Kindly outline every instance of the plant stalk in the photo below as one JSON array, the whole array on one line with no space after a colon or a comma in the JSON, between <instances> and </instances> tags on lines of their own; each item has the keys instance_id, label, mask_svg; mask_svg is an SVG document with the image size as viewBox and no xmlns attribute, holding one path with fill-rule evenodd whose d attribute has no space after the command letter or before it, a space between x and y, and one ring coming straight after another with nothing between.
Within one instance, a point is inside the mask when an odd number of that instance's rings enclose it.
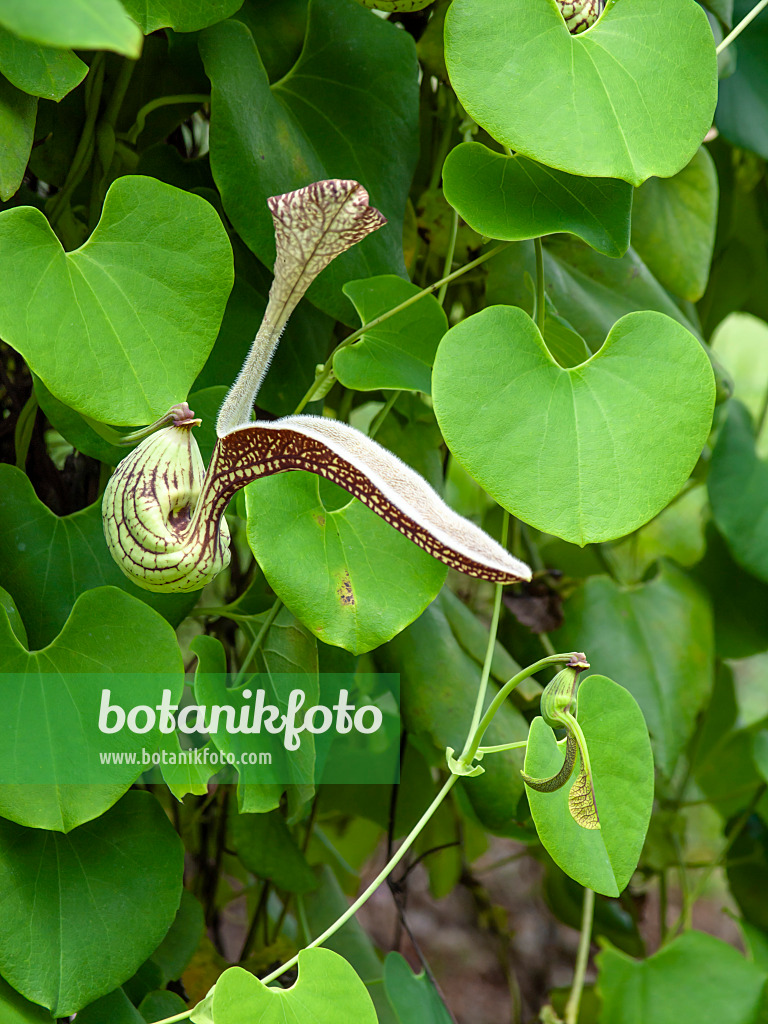
<instances>
[{"instance_id":1,"label":"plant stalk","mask_svg":"<svg viewBox=\"0 0 768 1024\"><path fill-rule=\"evenodd\" d=\"M331 376L333 369L333 359L338 352L357 341L367 332L413 304L426 295L430 294L488 260L512 243L502 242L467 264L421 290L406 300L363 325L336 346L326 361L322 369L296 408L294 414L300 413Z\"/></svg>"},{"instance_id":2,"label":"plant stalk","mask_svg":"<svg viewBox=\"0 0 768 1024\"><path fill-rule=\"evenodd\" d=\"M721 42L716 48L716 54L719 56L768 5L768 0L760 0L755 6L733 29Z\"/></svg>"},{"instance_id":3,"label":"plant stalk","mask_svg":"<svg viewBox=\"0 0 768 1024\"><path fill-rule=\"evenodd\" d=\"M581 999L589 957L594 913L595 897L595 892L589 888L585 888L582 911L581 929L573 982L565 1010L565 1024L577 1024Z\"/></svg>"}]
</instances>

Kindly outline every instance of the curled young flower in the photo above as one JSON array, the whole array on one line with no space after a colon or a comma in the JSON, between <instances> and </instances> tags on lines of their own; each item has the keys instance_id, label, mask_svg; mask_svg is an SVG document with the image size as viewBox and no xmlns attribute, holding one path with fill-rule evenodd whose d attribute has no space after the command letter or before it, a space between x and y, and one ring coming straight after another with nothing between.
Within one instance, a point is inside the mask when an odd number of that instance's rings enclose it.
<instances>
[{"instance_id":1,"label":"curled young flower","mask_svg":"<svg viewBox=\"0 0 768 1024\"><path fill-rule=\"evenodd\" d=\"M275 275L263 321L239 377L222 405L217 422L218 438L207 473L189 429L194 418L185 403L171 412L174 424L145 439L117 468L105 492L103 507L105 532L110 550L123 571L143 588L164 591L200 589L229 564L229 537L223 512L236 490L261 477L291 470L308 470L340 485L418 545L443 562L467 574L499 582L531 579L531 570L472 523L456 514L415 471L363 433L338 421L312 416L290 416L274 422L250 422L253 403L288 317L317 274L338 255L386 222L368 202L368 194L357 182L332 179L268 200L273 217L277 244Z\"/></svg>"},{"instance_id":2,"label":"curled young flower","mask_svg":"<svg viewBox=\"0 0 768 1024\"><path fill-rule=\"evenodd\" d=\"M579 772L569 794L569 809L574 820L584 828L592 830L601 828L595 800L591 766L585 737L577 719L577 694L579 673L590 666L583 654L577 654L572 657L568 665L551 680L541 695L540 709L543 720L553 729L564 728L566 733L564 762L559 771L549 778L534 778L522 771L525 784L538 792L553 792L563 787L571 777L578 754L579 760Z\"/></svg>"}]
</instances>

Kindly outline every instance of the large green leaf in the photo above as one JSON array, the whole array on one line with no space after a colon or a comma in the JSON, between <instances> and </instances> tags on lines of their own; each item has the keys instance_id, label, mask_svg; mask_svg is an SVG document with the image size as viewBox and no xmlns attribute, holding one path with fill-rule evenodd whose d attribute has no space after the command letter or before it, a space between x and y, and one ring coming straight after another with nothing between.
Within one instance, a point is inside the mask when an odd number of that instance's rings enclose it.
<instances>
[{"instance_id":1,"label":"large green leaf","mask_svg":"<svg viewBox=\"0 0 768 1024\"><path fill-rule=\"evenodd\" d=\"M716 652L721 658L734 659L746 658L768 650L768 618L765 613L768 603L768 585L740 567L733 559L724 540L711 522L706 529L706 551L703 559L696 564L692 574L709 594L714 614Z\"/></svg>"},{"instance_id":2,"label":"large green leaf","mask_svg":"<svg viewBox=\"0 0 768 1024\"><path fill-rule=\"evenodd\" d=\"M509 240L521 240L558 232L568 232L577 235L597 250L611 257L622 256L629 244L630 214L633 199L631 186L623 181L612 179L593 179L571 175L517 155L508 156L491 150L478 142L461 143L450 152L443 168L443 185L445 197L471 227L487 237Z\"/></svg>"},{"instance_id":3,"label":"large green leaf","mask_svg":"<svg viewBox=\"0 0 768 1024\"><path fill-rule=\"evenodd\" d=\"M216 212L203 199L145 176L119 177L109 189L100 222L87 242L75 252L65 253L42 213L31 207L18 207L0 214L0 243L7 263L0 287L0 335L21 354L54 395L73 408L105 423L142 424L156 419L184 398L213 345L232 283L232 256L226 233Z\"/></svg>"},{"instance_id":4,"label":"large green leaf","mask_svg":"<svg viewBox=\"0 0 768 1024\"><path fill-rule=\"evenodd\" d=\"M0 533L6 540L0 548L0 577L14 598L27 631L31 649L37 649L50 642L62 628L78 596L93 587L106 586L117 587L153 608L175 626L187 615L199 597L199 593L170 595L154 594L136 586L124 575L110 555L104 539L100 500L74 514L59 518L39 500L28 477L14 466L0 464L0 492L4 495L0 510Z\"/></svg>"},{"instance_id":5,"label":"large green leaf","mask_svg":"<svg viewBox=\"0 0 768 1024\"><path fill-rule=\"evenodd\" d=\"M320 640L359 654L380 646L414 620L435 597L445 580L446 568L354 498L339 508L337 494L349 497L338 489L330 500L318 477L301 471L257 480L246 488L249 543L270 585L286 605Z\"/></svg>"},{"instance_id":6,"label":"large green leaf","mask_svg":"<svg viewBox=\"0 0 768 1024\"><path fill-rule=\"evenodd\" d=\"M763 10L744 31L734 45L736 52L736 68L734 73L720 83L716 122L719 131L731 142L768 158L768 67L765 56L768 45L768 11ZM735 0L733 7L734 22L740 22L755 6L753 0Z\"/></svg>"},{"instance_id":7,"label":"large green leaf","mask_svg":"<svg viewBox=\"0 0 768 1024\"><path fill-rule=\"evenodd\" d=\"M554 640L559 650L585 650L589 662L596 671L618 677L639 703L650 731L656 764L668 776L693 731L697 715L708 698L713 684L713 632L711 609L701 593L681 572L666 567L652 582L626 588L605 577L591 577L565 605L565 625Z\"/></svg>"},{"instance_id":8,"label":"large green leaf","mask_svg":"<svg viewBox=\"0 0 768 1024\"><path fill-rule=\"evenodd\" d=\"M717 71L714 42L706 15L694 0L625 0L607 7L596 26L578 35L569 34L555 0L454 0L445 21L446 60L452 84L468 113L497 140L528 157L574 174L621 178L638 186L650 175L671 176L681 169L692 157L710 127L717 97ZM682 101L670 102L671 95Z\"/></svg>"},{"instance_id":9,"label":"large green leaf","mask_svg":"<svg viewBox=\"0 0 768 1024\"><path fill-rule=\"evenodd\" d=\"M511 513L539 529L579 544L621 537L650 520L675 496L695 465L709 432L716 391L710 363L699 342L676 321L651 311L629 314L614 325L601 349L585 363L565 370L554 361L533 321L519 307L487 307L451 329L440 343L433 373L433 397L438 421L450 450L466 470Z\"/></svg>"},{"instance_id":10,"label":"large green leaf","mask_svg":"<svg viewBox=\"0 0 768 1024\"><path fill-rule=\"evenodd\" d=\"M590 675L581 683L578 694L578 719L587 742L592 771L595 802L600 820L600 829L584 829L573 819L569 806L569 793L579 767L575 768L571 781L554 792L539 792L527 787L529 804L539 838L558 866L582 885L608 896L617 897L629 882L638 862L650 818L654 792L653 760L647 727L641 711L630 692L604 676ZM557 773L563 764L563 749L557 745L552 729L540 717L533 720L526 753L525 772L535 778L547 778Z\"/></svg>"},{"instance_id":11,"label":"large green leaf","mask_svg":"<svg viewBox=\"0 0 768 1024\"><path fill-rule=\"evenodd\" d=\"M416 159L418 86L415 47L410 37L348 0L311 0L306 41L297 65L271 89L251 34L245 26L234 20L213 27L201 37L201 50L212 85L211 164L227 213L241 237L264 263L271 267L275 253L272 221L264 199L329 177L358 179L370 194L371 202L389 219L389 224L335 260L309 289L308 297L324 311L351 322L354 312L340 291L344 282L386 272L405 275L402 251L402 227L406 202ZM360 87L363 68L366 88Z\"/></svg>"},{"instance_id":12,"label":"large green leaf","mask_svg":"<svg viewBox=\"0 0 768 1024\"><path fill-rule=\"evenodd\" d=\"M458 751L462 748L472 719L487 639L476 657L466 651L460 642L451 605L453 599L443 594L408 628L377 653L377 662L388 671L400 672L402 713L406 731L427 737L442 755L448 745ZM483 765L485 774L466 780L465 792L483 825L497 834L518 834L517 807L524 788L520 770L523 760L521 751L515 750L488 756ZM527 724L519 711L507 701L496 716L486 736L486 743L499 744L522 740L527 736ZM496 674L507 662L497 644L494 658ZM492 681L489 687L488 704L498 690Z\"/></svg>"},{"instance_id":13,"label":"large green leaf","mask_svg":"<svg viewBox=\"0 0 768 1024\"><path fill-rule=\"evenodd\" d=\"M136 59L141 51L142 35L137 25L129 18L119 0L70 0L65 5L59 0L3 0L0 4L0 24L23 38L47 46L59 48L98 49L112 50Z\"/></svg>"},{"instance_id":14,"label":"large green leaf","mask_svg":"<svg viewBox=\"0 0 768 1024\"><path fill-rule=\"evenodd\" d=\"M192 32L205 28L227 18L236 12L243 5L243 0L122 0L124 7L131 18L139 24L145 36L159 29L169 27L179 32Z\"/></svg>"},{"instance_id":15,"label":"large green leaf","mask_svg":"<svg viewBox=\"0 0 768 1024\"><path fill-rule=\"evenodd\" d=\"M107 737L98 728L103 688L111 689L111 703L128 710L138 705L156 707L166 687L177 703L183 690L183 663L173 630L155 611L112 587L89 590L79 597L61 633L43 650L31 653L16 639L4 610L0 609L0 685L5 711L0 729L0 771L4 785L0 787L0 814L23 825L67 831L103 813L117 801L144 769L141 762L100 764L100 751L124 752L135 756L158 747L158 733L137 734L127 729Z\"/></svg>"},{"instance_id":16,"label":"large green leaf","mask_svg":"<svg viewBox=\"0 0 768 1024\"><path fill-rule=\"evenodd\" d=\"M395 1011L399 1024L450 1024L453 1019L445 1007L433 983L426 975L424 971L417 975L412 972L406 960L398 952L391 952L386 956L384 978L387 996Z\"/></svg>"},{"instance_id":17,"label":"large green leaf","mask_svg":"<svg viewBox=\"0 0 768 1024\"><path fill-rule=\"evenodd\" d=\"M668 179L651 178L636 191L632 209L632 245L656 278L669 290L689 301L696 301L705 293L714 246L718 206L718 182L715 166L706 149L701 147L682 171Z\"/></svg>"},{"instance_id":18,"label":"large green leaf","mask_svg":"<svg viewBox=\"0 0 768 1024\"><path fill-rule=\"evenodd\" d=\"M15 194L21 184L32 146L37 108L37 99L16 88L4 77L0 74L0 200L5 201Z\"/></svg>"},{"instance_id":19,"label":"large green leaf","mask_svg":"<svg viewBox=\"0 0 768 1024\"><path fill-rule=\"evenodd\" d=\"M353 969L342 957L326 948L303 949L299 954L298 979L289 989L267 987L250 973L238 967L232 967L220 977L211 996L191 1016L192 1024L241 1024L248 1019L262 1024L337 1024L342 1018L359 1024L377 1024L377 1016L371 999L363 983Z\"/></svg>"},{"instance_id":20,"label":"large green leaf","mask_svg":"<svg viewBox=\"0 0 768 1024\"><path fill-rule=\"evenodd\" d=\"M180 902L184 849L162 808L150 794L133 791L105 815L67 835L23 828L10 822L0 822L0 969L5 979L27 998L51 1009L53 1017L66 1017L127 981L161 941L173 920Z\"/></svg>"},{"instance_id":21,"label":"large green leaf","mask_svg":"<svg viewBox=\"0 0 768 1024\"><path fill-rule=\"evenodd\" d=\"M37 1004L31 1003L9 986L4 980L0 977L0 1018L4 1024L51 1024L51 1018L47 1011Z\"/></svg>"},{"instance_id":22,"label":"large green leaf","mask_svg":"<svg viewBox=\"0 0 768 1024\"><path fill-rule=\"evenodd\" d=\"M317 880L304 855L297 845L287 826L284 818L278 809L269 813L255 814L240 814L230 820L231 840L242 863L261 878L271 880L278 889L288 892L306 893L317 887Z\"/></svg>"},{"instance_id":23,"label":"large green leaf","mask_svg":"<svg viewBox=\"0 0 768 1024\"><path fill-rule=\"evenodd\" d=\"M70 50L54 49L24 40L0 27L0 71L16 87L31 95L58 101L79 84L88 72L88 66Z\"/></svg>"},{"instance_id":24,"label":"large green leaf","mask_svg":"<svg viewBox=\"0 0 768 1024\"><path fill-rule=\"evenodd\" d=\"M632 311L655 310L671 317L697 335L696 325L684 315L631 247L621 259L607 258L576 238L557 236L544 241L544 263L546 292L555 309L585 340L592 351L597 351L616 321ZM535 280L535 258L533 242L512 245L489 262L486 302L489 306L498 303L517 305L532 313L532 291L526 285L526 272Z\"/></svg>"},{"instance_id":25,"label":"large green leaf","mask_svg":"<svg viewBox=\"0 0 768 1024\"><path fill-rule=\"evenodd\" d=\"M726 417L713 452L708 480L708 487L713 516L736 561L759 579L768 582L768 464L759 458L756 450L754 428L749 412L739 401L730 400Z\"/></svg>"},{"instance_id":26,"label":"large green leaf","mask_svg":"<svg viewBox=\"0 0 768 1024\"><path fill-rule=\"evenodd\" d=\"M392 389L430 392L432 363L440 340L448 328L447 316L433 295L426 295L410 306L365 333L358 342L337 352L333 361L334 374L344 386L358 390ZM392 274L345 283L343 291L353 303L363 324L370 322L383 313L418 294L419 287Z\"/></svg>"},{"instance_id":27,"label":"large green leaf","mask_svg":"<svg viewBox=\"0 0 768 1024\"><path fill-rule=\"evenodd\" d=\"M715 355L732 379L734 397L747 408L756 424L761 418L768 378L768 323L754 316L743 313L732 313L721 322L712 337L711 342ZM762 428L756 441L758 454L762 456L768 455L768 430Z\"/></svg>"},{"instance_id":28,"label":"large green leaf","mask_svg":"<svg viewBox=\"0 0 768 1024\"><path fill-rule=\"evenodd\" d=\"M640 1021L656 1024L697 1024L706 1021L715 1021L719 1024L757 1024L762 991L766 981L766 972L747 960L732 946L713 936L689 930L644 961L636 961L608 945L597 957L599 972L598 985L603 1001L601 1021L612 1024L635 1024Z\"/></svg>"}]
</instances>

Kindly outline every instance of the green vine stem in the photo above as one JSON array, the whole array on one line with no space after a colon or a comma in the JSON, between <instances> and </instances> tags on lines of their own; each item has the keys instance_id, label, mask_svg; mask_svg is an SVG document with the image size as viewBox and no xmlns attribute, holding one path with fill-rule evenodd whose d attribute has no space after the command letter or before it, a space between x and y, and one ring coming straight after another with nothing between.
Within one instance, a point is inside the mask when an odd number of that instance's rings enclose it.
<instances>
[{"instance_id":1,"label":"green vine stem","mask_svg":"<svg viewBox=\"0 0 768 1024\"><path fill-rule=\"evenodd\" d=\"M489 706L467 744L464 751L459 759L459 763L465 766L469 766L478 752L483 737L497 712L511 692L524 680L544 668L555 665L568 663L574 656L573 652L550 655L530 665L511 678L499 691Z\"/></svg>"},{"instance_id":2,"label":"green vine stem","mask_svg":"<svg viewBox=\"0 0 768 1024\"><path fill-rule=\"evenodd\" d=\"M376 877L339 918L320 935L303 948L309 949L321 946L349 921L383 883L412 846L463 773L452 772L419 820ZM469 766L479 752L482 738L493 718L508 696L517 685L538 671L551 665L567 663L573 658L573 653L569 652L544 658L521 670L502 687L480 720L476 724L474 715L462 756L457 763L462 767ZM498 616L494 617L491 627L483 672L486 686L492 657L495 645ZM264 985L268 985L298 963L299 953L261 980ZM159 1021L154 1024L175 1024L190 1017L196 1008L192 1007L183 1013ZM518 741L510 745L483 748L483 753L489 753L524 745L526 741ZM256 640L261 640L262 636L271 623L271 612ZM482 701L478 700L476 707L482 707ZM484 692L482 677L480 690ZM587 954L589 947L589 937L587 937ZM580 964L577 960L577 977ZM276 605L271 611L276 615ZM581 971L586 969L586 961Z\"/></svg>"},{"instance_id":3,"label":"green vine stem","mask_svg":"<svg viewBox=\"0 0 768 1024\"><path fill-rule=\"evenodd\" d=\"M211 98L209 94L177 94L155 98L147 103L138 111L135 122L127 132L118 134L118 137L134 145L137 141L144 128L147 117L155 110L166 106L188 104L195 104L202 105L209 102Z\"/></svg>"},{"instance_id":4,"label":"green vine stem","mask_svg":"<svg viewBox=\"0 0 768 1024\"><path fill-rule=\"evenodd\" d=\"M721 42L716 48L716 54L718 55L723 52L768 5L768 0L760 0L755 6L733 29Z\"/></svg>"},{"instance_id":5,"label":"green vine stem","mask_svg":"<svg viewBox=\"0 0 768 1024\"><path fill-rule=\"evenodd\" d=\"M573 981L569 996L564 1013L565 1024L577 1024L581 998L583 990L590 949L594 914L595 898L595 891L585 887L583 903L580 936Z\"/></svg>"},{"instance_id":6,"label":"green vine stem","mask_svg":"<svg viewBox=\"0 0 768 1024\"><path fill-rule=\"evenodd\" d=\"M541 333L543 335L546 311L545 284L542 237L536 237L534 242L536 265L536 285L534 318Z\"/></svg>"},{"instance_id":7,"label":"green vine stem","mask_svg":"<svg viewBox=\"0 0 768 1024\"><path fill-rule=\"evenodd\" d=\"M62 188L51 200L48 209L49 221L53 227L57 223L67 206L71 195L84 176L92 159L95 145L94 137L103 88L104 74L104 53L99 51L94 58L87 77L85 91L86 117L82 133L75 152L69 172Z\"/></svg>"},{"instance_id":8,"label":"green vine stem","mask_svg":"<svg viewBox=\"0 0 768 1024\"><path fill-rule=\"evenodd\" d=\"M495 588L494 603L488 643L472 719L464 749L459 760L463 761L476 734L484 706L493 657L502 601L502 584L497 584ZM508 539L509 525L509 514L505 509L503 515L501 537L501 545L506 548Z\"/></svg>"},{"instance_id":9,"label":"green vine stem","mask_svg":"<svg viewBox=\"0 0 768 1024\"><path fill-rule=\"evenodd\" d=\"M331 378L333 373L333 359L338 352L356 342L367 332L413 304L426 295L430 294L483 263L508 247L511 243L503 241L475 259L421 290L406 300L363 325L336 346L317 374L312 384L295 409L296 414L300 413L316 395L324 393L322 389Z\"/></svg>"}]
</instances>

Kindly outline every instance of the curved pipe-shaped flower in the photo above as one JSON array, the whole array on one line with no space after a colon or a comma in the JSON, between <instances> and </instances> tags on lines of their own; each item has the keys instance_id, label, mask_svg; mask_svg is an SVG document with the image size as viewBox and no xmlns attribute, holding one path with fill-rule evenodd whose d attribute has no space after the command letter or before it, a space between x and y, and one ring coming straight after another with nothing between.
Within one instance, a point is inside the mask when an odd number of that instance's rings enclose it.
<instances>
[{"instance_id":1,"label":"curved pipe-shaped flower","mask_svg":"<svg viewBox=\"0 0 768 1024\"><path fill-rule=\"evenodd\" d=\"M103 509L105 532L110 551L124 572L144 589L168 592L200 589L229 563L229 535L223 514L234 492L260 477L292 470L309 470L340 485L434 557L470 575L504 583L531 578L531 571L475 525L454 512L415 471L370 438L346 424L316 416L290 416L274 422L249 422L252 406L286 320L315 276L335 257L385 222L369 204L366 191L356 182L332 180L269 199L277 240L275 275L264 319L242 370L222 406L217 423L218 439L206 474L191 429L195 421L186 403L171 410L173 424L148 437L118 466L105 491Z\"/></svg>"}]
</instances>

